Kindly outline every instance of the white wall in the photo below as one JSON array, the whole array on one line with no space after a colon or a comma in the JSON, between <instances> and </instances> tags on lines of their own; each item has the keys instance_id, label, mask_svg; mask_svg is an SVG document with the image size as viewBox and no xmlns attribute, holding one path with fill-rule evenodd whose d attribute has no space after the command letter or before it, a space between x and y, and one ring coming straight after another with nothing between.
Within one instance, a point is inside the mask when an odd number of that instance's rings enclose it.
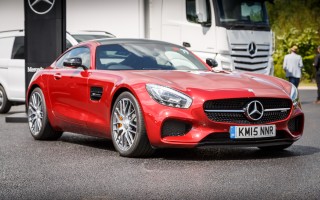
<instances>
[{"instance_id":1,"label":"white wall","mask_svg":"<svg viewBox=\"0 0 320 200\"><path fill-rule=\"evenodd\" d=\"M142 12L142 0L67 0L67 31L86 30L102 30L110 32L118 37L133 37L142 36L145 32L136 25L139 23Z\"/></svg>"},{"instance_id":2,"label":"white wall","mask_svg":"<svg viewBox=\"0 0 320 200\"><path fill-rule=\"evenodd\" d=\"M24 1L22 0L0 0L0 31L10 30L19 29L24 29Z\"/></svg>"},{"instance_id":3,"label":"white wall","mask_svg":"<svg viewBox=\"0 0 320 200\"><path fill-rule=\"evenodd\" d=\"M144 32L141 25L137 26L140 23L143 12L142 5L143 0L67 0L67 31L88 30L101 30L110 32L118 37L143 37ZM0 31L19 29L24 29L24 0L0 0Z\"/></svg>"}]
</instances>

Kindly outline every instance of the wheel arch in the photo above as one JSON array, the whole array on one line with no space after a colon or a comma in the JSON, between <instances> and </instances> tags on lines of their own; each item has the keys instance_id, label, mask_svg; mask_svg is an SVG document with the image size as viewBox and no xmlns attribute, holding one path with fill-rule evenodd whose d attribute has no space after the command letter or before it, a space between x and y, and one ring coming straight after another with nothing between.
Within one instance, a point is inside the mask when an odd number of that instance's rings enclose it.
<instances>
[{"instance_id":1,"label":"wheel arch","mask_svg":"<svg viewBox=\"0 0 320 200\"><path fill-rule=\"evenodd\" d=\"M35 88L40 88L42 91L42 87L41 89L40 85L36 84L34 84L30 87L29 87L26 97L26 104L28 104L28 102L30 95Z\"/></svg>"},{"instance_id":2,"label":"wheel arch","mask_svg":"<svg viewBox=\"0 0 320 200\"><path fill-rule=\"evenodd\" d=\"M122 85L122 86L117 88L113 94L112 97L111 106L110 104L111 108L113 107L116 100L120 94L124 92L128 92L132 94L136 99L139 105L143 112L143 108L141 104L140 100L137 96L137 92L136 94L134 87L133 88L128 85ZM111 113L110 111L110 115L111 117Z\"/></svg>"},{"instance_id":3,"label":"wheel arch","mask_svg":"<svg viewBox=\"0 0 320 200\"><path fill-rule=\"evenodd\" d=\"M111 106L111 110L112 110L112 106L113 108L115 102L119 95L123 93L124 92L129 92L136 97L135 95L129 88L125 87L120 87L122 88L118 88L115 92L112 98ZM110 110L110 117L112 113Z\"/></svg>"},{"instance_id":4,"label":"wheel arch","mask_svg":"<svg viewBox=\"0 0 320 200\"><path fill-rule=\"evenodd\" d=\"M143 108L141 100L138 97L137 93L139 93L135 90L135 86L132 87L128 85L122 85L122 86L117 88L113 94L112 96L112 100L110 106L110 111L109 116L110 118L108 119L111 119L112 111L112 109L118 96L124 92L128 92L132 94L137 101L143 114L142 114L145 119L145 117L144 108ZM136 85L138 89L141 85Z\"/></svg>"},{"instance_id":5,"label":"wheel arch","mask_svg":"<svg viewBox=\"0 0 320 200\"><path fill-rule=\"evenodd\" d=\"M4 89L8 99L9 101L11 98L10 93L10 91L8 95L7 85L2 83L3 82L0 82L0 86Z\"/></svg>"}]
</instances>

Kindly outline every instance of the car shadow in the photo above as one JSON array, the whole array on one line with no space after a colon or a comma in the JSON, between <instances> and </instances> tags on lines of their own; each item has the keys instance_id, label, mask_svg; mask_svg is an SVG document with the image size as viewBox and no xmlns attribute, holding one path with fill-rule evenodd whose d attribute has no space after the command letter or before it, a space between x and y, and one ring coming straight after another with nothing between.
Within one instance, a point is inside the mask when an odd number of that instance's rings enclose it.
<instances>
[{"instance_id":1,"label":"car shadow","mask_svg":"<svg viewBox=\"0 0 320 200\"><path fill-rule=\"evenodd\" d=\"M69 143L85 146L94 148L99 149L111 151L116 151L112 143L112 141L107 139L94 137L84 135L69 133L64 133L62 137L59 140L59 141Z\"/></svg>"},{"instance_id":2,"label":"car shadow","mask_svg":"<svg viewBox=\"0 0 320 200\"><path fill-rule=\"evenodd\" d=\"M156 152L153 156L155 158L160 158L170 160L238 160L275 159L280 158L295 157L311 155L320 152L320 149L315 147L298 145L294 145L286 150L278 151L272 151L260 150L257 148L248 148L222 147L224 148L211 147L191 149L161 149Z\"/></svg>"},{"instance_id":3,"label":"car shadow","mask_svg":"<svg viewBox=\"0 0 320 200\"><path fill-rule=\"evenodd\" d=\"M271 151L259 150L258 148L224 147L203 147L191 149L173 149L175 148L158 149L150 156L146 159L153 159L176 160L199 160L241 160L264 159L272 159L305 156L315 154L320 152L320 148L309 146L297 145L293 144L290 148L280 151ZM100 149L109 151L116 152L116 151L111 140L76 134L71 134L67 133L62 136L59 141L69 143Z\"/></svg>"}]
</instances>

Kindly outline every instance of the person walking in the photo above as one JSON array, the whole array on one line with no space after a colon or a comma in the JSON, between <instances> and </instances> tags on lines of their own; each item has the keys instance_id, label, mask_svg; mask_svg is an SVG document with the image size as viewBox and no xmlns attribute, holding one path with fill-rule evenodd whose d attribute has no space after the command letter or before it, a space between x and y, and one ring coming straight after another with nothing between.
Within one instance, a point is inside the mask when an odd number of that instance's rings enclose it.
<instances>
[{"instance_id":1,"label":"person walking","mask_svg":"<svg viewBox=\"0 0 320 200\"><path fill-rule=\"evenodd\" d=\"M297 54L298 48L298 47L294 45L290 50L291 50L291 53L284 56L283 69L285 70L286 74L286 76L290 82L298 88L299 83L301 78L301 70L303 66L302 58L301 56Z\"/></svg>"},{"instance_id":2,"label":"person walking","mask_svg":"<svg viewBox=\"0 0 320 200\"><path fill-rule=\"evenodd\" d=\"M320 46L318 46L317 51L318 52L315 58L313 65L315 67L316 71L315 80L316 78L317 88L317 100L313 103L320 104Z\"/></svg>"}]
</instances>

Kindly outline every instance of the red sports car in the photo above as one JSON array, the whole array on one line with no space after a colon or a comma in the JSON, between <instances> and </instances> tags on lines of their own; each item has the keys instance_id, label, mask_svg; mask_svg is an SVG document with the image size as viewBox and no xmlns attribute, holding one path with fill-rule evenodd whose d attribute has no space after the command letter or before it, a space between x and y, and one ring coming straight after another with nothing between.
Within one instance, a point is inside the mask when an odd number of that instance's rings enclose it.
<instances>
[{"instance_id":1,"label":"red sports car","mask_svg":"<svg viewBox=\"0 0 320 200\"><path fill-rule=\"evenodd\" d=\"M136 157L151 155L155 148L169 147L190 148L206 145L222 145L253 146L268 150L279 150L287 148L302 136L304 123L304 116L299 102L297 88L290 83L278 78L257 74L221 71L215 70L216 62L212 59L207 59L205 64L191 52L183 47L168 43L158 41L131 39L108 39L82 43L66 51L49 67L36 73L33 78L27 91L28 117L31 134L37 140L56 140L66 131L112 139L115 148L121 156Z\"/></svg>"}]
</instances>

